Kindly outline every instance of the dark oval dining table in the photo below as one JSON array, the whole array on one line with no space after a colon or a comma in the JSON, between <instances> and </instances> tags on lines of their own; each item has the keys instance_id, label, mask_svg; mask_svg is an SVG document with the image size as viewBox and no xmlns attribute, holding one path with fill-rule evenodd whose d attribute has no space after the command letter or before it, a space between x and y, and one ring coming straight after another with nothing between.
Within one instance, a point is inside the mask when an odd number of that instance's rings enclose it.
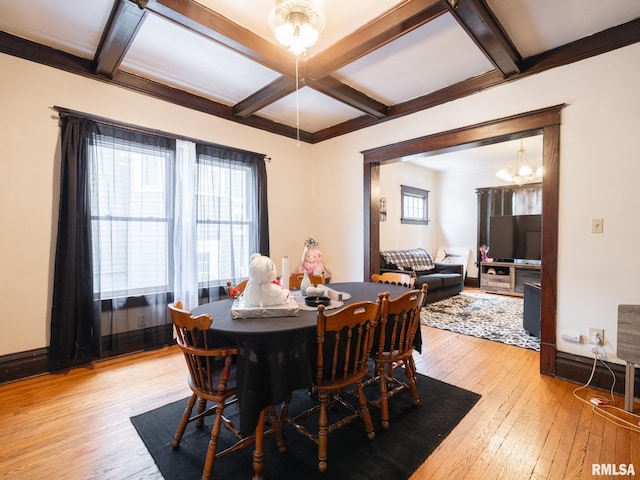
<instances>
[{"instance_id":1,"label":"dark oval dining table","mask_svg":"<svg viewBox=\"0 0 640 480\"><path fill-rule=\"evenodd\" d=\"M254 432L261 412L266 406L279 404L294 390L310 388L312 384L313 367L315 360L317 310L299 309L297 316L234 319L231 313L232 299L226 299L202 305L192 309L192 315L209 314L214 319L209 331L218 345L234 345L238 348L237 365L238 396L240 407L240 432ZM407 288L394 285L369 282L349 282L326 285L335 291L348 293L350 298L343 300L344 305L362 301L375 302L379 293L388 291L392 299L406 292ZM419 328L413 345L419 350L422 342Z\"/></svg>"}]
</instances>

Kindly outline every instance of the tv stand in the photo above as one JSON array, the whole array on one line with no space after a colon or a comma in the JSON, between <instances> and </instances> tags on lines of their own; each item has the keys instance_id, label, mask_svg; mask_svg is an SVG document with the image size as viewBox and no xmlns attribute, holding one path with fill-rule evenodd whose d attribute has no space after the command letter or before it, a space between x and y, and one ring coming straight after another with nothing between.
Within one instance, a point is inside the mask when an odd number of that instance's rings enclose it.
<instances>
[{"instance_id":1,"label":"tv stand","mask_svg":"<svg viewBox=\"0 0 640 480\"><path fill-rule=\"evenodd\" d=\"M526 283L540 283L541 277L541 265L504 262L482 262L480 273L480 289L489 293L493 293L517 296L524 296L524 287Z\"/></svg>"}]
</instances>

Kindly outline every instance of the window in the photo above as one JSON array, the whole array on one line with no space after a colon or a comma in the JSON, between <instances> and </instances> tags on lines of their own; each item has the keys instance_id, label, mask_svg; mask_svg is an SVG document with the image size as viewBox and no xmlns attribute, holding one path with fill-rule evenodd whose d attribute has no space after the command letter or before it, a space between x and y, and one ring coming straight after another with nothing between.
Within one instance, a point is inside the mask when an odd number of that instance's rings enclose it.
<instances>
[{"instance_id":1,"label":"window","mask_svg":"<svg viewBox=\"0 0 640 480\"><path fill-rule=\"evenodd\" d=\"M249 164L219 159L214 155L199 152L197 172L197 234L198 280L200 287L206 287L210 285L220 285L230 279L234 282L248 276L249 256L258 251L257 240L256 175L253 167Z\"/></svg>"},{"instance_id":2,"label":"window","mask_svg":"<svg viewBox=\"0 0 640 480\"><path fill-rule=\"evenodd\" d=\"M224 285L226 281L248 277L249 256L258 251L257 174L253 162L228 158L227 150L193 144L195 167L196 188L189 190L191 198L175 198L174 191L186 191L175 187L175 141L138 133L129 134L112 127L104 127L90 141L90 174L94 293L105 299L174 291L173 257L174 229L185 228L174 224L174 206L179 202L192 204L196 210L195 240L197 281L200 288Z\"/></svg>"},{"instance_id":3,"label":"window","mask_svg":"<svg viewBox=\"0 0 640 480\"><path fill-rule=\"evenodd\" d=\"M429 223L428 214L428 195L430 191L404 185L401 185L401 202L402 208L401 223L406 224L422 224L426 225Z\"/></svg>"},{"instance_id":4,"label":"window","mask_svg":"<svg viewBox=\"0 0 640 480\"><path fill-rule=\"evenodd\" d=\"M101 299L135 295L170 290L171 264L172 206L171 193L173 180L171 167L174 153L170 142L162 142L153 146L136 138L127 139L114 137L111 129L107 128L93 138L93 148L89 152L91 162L90 172L91 206L94 270L94 289Z\"/></svg>"},{"instance_id":5,"label":"window","mask_svg":"<svg viewBox=\"0 0 640 480\"><path fill-rule=\"evenodd\" d=\"M249 254L258 252L269 255L265 155L163 136L154 131L122 127L65 111L61 113L61 163L60 202L54 276L50 350L51 358L65 365L75 365L80 359L100 358L171 343L172 328L166 305L177 299L191 309L200 302L216 300L226 282L247 274Z\"/></svg>"}]
</instances>

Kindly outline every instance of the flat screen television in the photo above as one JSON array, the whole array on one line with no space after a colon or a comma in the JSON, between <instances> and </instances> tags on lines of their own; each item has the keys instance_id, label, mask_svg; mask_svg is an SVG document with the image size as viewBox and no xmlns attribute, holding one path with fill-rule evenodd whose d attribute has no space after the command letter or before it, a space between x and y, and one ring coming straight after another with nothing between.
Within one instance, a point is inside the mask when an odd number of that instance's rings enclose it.
<instances>
[{"instance_id":1,"label":"flat screen television","mask_svg":"<svg viewBox=\"0 0 640 480\"><path fill-rule=\"evenodd\" d=\"M503 261L526 260L537 261L541 260L542 238L542 214L534 215L517 215L491 216L489 227L489 252L488 256L497 261Z\"/></svg>"}]
</instances>

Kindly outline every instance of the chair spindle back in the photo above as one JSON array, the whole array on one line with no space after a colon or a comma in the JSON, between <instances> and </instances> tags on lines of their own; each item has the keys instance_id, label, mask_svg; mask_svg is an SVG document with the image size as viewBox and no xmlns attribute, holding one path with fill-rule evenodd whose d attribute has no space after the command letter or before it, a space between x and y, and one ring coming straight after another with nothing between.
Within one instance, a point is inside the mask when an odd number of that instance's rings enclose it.
<instances>
[{"instance_id":1,"label":"chair spindle back","mask_svg":"<svg viewBox=\"0 0 640 480\"><path fill-rule=\"evenodd\" d=\"M373 335L380 311L380 301L376 302L358 302L347 306L334 313L325 315L323 305L318 306L317 331L317 337L318 347L316 363L316 385L334 384L338 386L351 383L353 378L366 373L368 366L367 362L373 343Z\"/></svg>"}]
</instances>

